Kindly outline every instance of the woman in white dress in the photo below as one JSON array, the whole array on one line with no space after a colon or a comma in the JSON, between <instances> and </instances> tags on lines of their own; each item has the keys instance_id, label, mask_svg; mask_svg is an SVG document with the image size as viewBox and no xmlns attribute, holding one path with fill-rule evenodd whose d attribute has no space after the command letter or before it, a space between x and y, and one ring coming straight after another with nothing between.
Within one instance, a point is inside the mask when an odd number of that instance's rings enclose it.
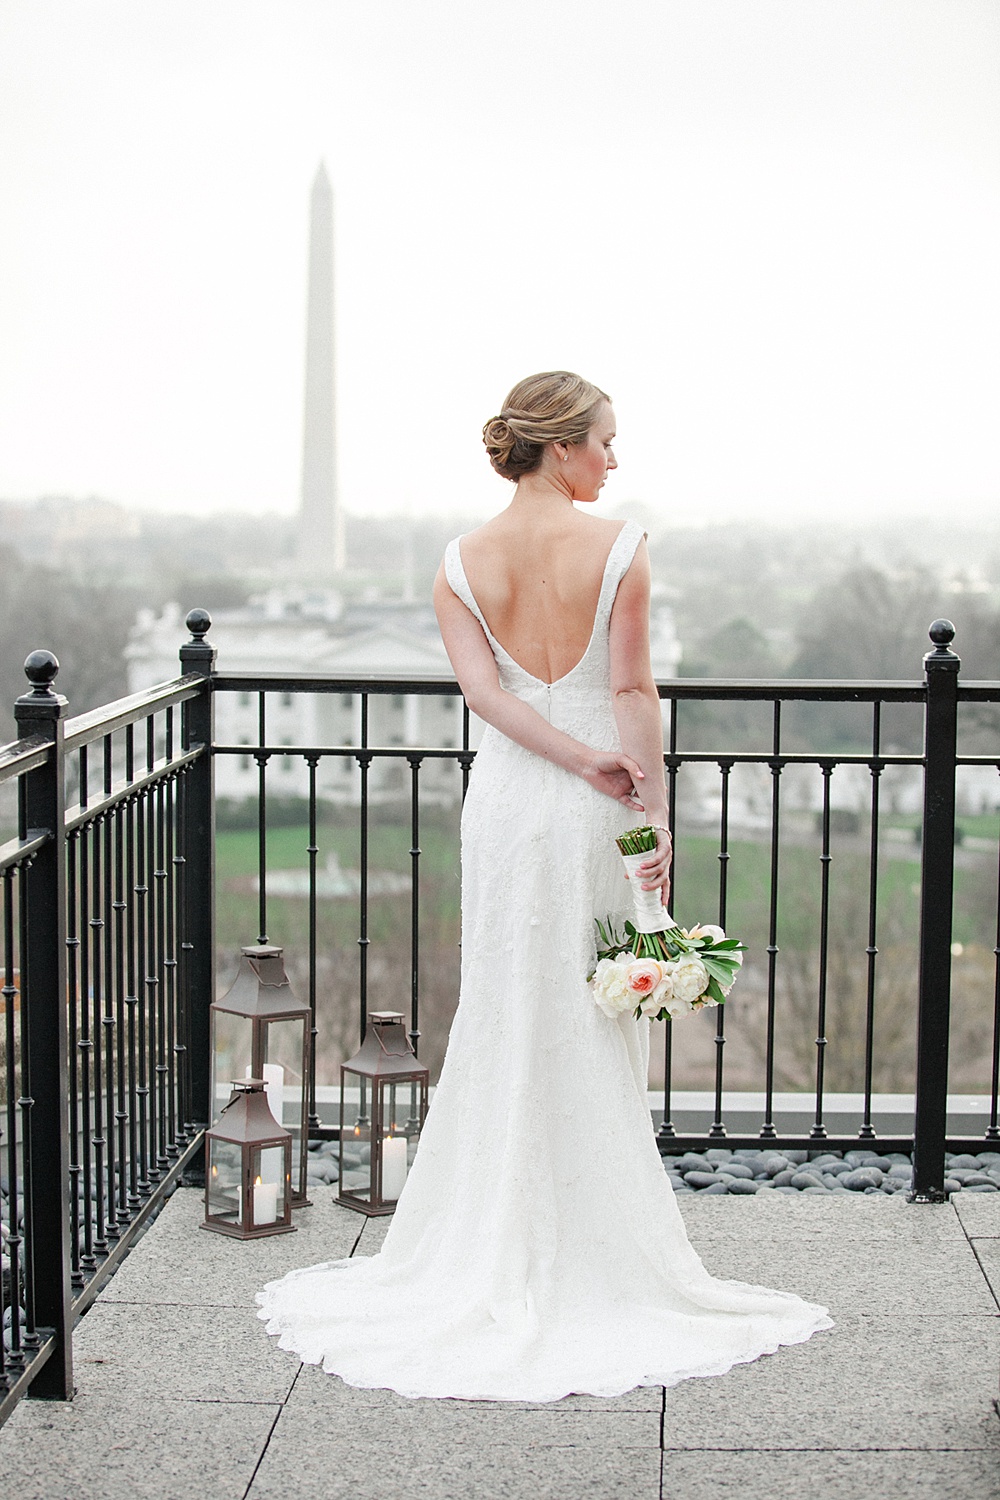
<instances>
[{"instance_id":1,"label":"woman in white dress","mask_svg":"<svg viewBox=\"0 0 1000 1500\"><path fill-rule=\"evenodd\" d=\"M589 515L614 461L615 414L605 393L569 372L550 372L520 381L483 434L493 467L516 485L511 505L486 525L449 544L434 590L444 642L469 706L488 724L474 765L462 819L462 983L448 1051L415 1160L380 1253L298 1270L260 1292L261 1316L282 1346L359 1387L388 1387L409 1396L551 1401L573 1392L612 1397L634 1387L718 1374L831 1326L825 1310L789 1294L711 1278L692 1248L660 1160L647 1103L648 1021L604 1016L584 982L595 955L593 919L629 907L613 837L640 821L660 826L644 884L667 890L669 858L660 712L648 656L649 563L641 527Z\"/></svg>"}]
</instances>

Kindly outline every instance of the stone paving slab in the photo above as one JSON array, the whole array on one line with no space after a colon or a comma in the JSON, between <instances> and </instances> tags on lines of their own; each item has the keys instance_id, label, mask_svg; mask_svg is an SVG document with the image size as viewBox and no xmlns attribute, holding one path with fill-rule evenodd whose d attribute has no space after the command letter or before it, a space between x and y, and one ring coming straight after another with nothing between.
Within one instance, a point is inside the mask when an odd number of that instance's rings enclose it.
<instances>
[{"instance_id":1,"label":"stone paving slab","mask_svg":"<svg viewBox=\"0 0 1000 1500\"><path fill-rule=\"evenodd\" d=\"M175 1192L141 1242L141 1253L132 1252L101 1294L100 1303L168 1303L205 1306L255 1306L255 1293L268 1281L275 1280L298 1266L349 1256L364 1226L358 1215L336 1204L334 1189L319 1189L313 1196L313 1206L296 1212L293 1217L297 1232L250 1241L241 1241L198 1228L204 1219L204 1196L200 1191L182 1187Z\"/></svg>"},{"instance_id":2,"label":"stone paving slab","mask_svg":"<svg viewBox=\"0 0 1000 1500\"><path fill-rule=\"evenodd\" d=\"M953 1243L963 1239L963 1227L953 1208L962 1198L961 1193L949 1203L938 1205L910 1205L901 1194L888 1199L885 1195L841 1194L827 1196L767 1192L747 1196L679 1194L677 1200L693 1243L705 1231L743 1241L764 1236L769 1240L790 1235L804 1244L835 1235L839 1243L859 1240L900 1244ZM1000 1209L1000 1195L970 1195L978 1203L994 1201ZM1000 1216L996 1216L996 1230L970 1231L1000 1234Z\"/></svg>"},{"instance_id":3,"label":"stone paving slab","mask_svg":"<svg viewBox=\"0 0 1000 1500\"><path fill-rule=\"evenodd\" d=\"M899 1453L895 1452L767 1452L665 1453L663 1467L663 1496L673 1500L816 1500L950 1500L1000 1500L1000 1468L993 1453L980 1451Z\"/></svg>"},{"instance_id":4,"label":"stone paving slab","mask_svg":"<svg viewBox=\"0 0 1000 1500\"><path fill-rule=\"evenodd\" d=\"M318 1365L303 1365L287 1402L289 1409L318 1408L327 1411L332 1422L341 1422L346 1413L373 1406L393 1410L427 1411L433 1406L449 1407L455 1405L468 1408L469 1403L409 1398L392 1391L381 1389L362 1389L349 1386L336 1376L325 1374ZM526 1401L474 1402L476 1411L513 1411L654 1412L659 1416L663 1406L663 1392L660 1386L638 1388L619 1397L605 1398L589 1395L571 1395L556 1403L541 1403Z\"/></svg>"},{"instance_id":5,"label":"stone paving slab","mask_svg":"<svg viewBox=\"0 0 1000 1500\"><path fill-rule=\"evenodd\" d=\"M833 1329L749 1365L738 1366L719 1379L686 1381L666 1391L663 1444L669 1449L949 1449L990 1448L1000 1468L1000 1424L994 1406L1000 1371L1000 1318L985 1316L952 1318L913 1314L906 1316L844 1316Z\"/></svg>"},{"instance_id":6,"label":"stone paving slab","mask_svg":"<svg viewBox=\"0 0 1000 1500\"><path fill-rule=\"evenodd\" d=\"M843 1313L861 1312L906 1314L919 1306L938 1316L996 1312L996 1304L967 1241L951 1245L895 1246L889 1254L880 1254L884 1242L871 1247L862 1242L842 1242L833 1229L826 1238L809 1244L787 1243L777 1251L775 1246L748 1236L745 1242L728 1238L709 1243L706 1237L694 1236L694 1243L713 1276L797 1293L805 1299L825 1305L835 1319Z\"/></svg>"},{"instance_id":7,"label":"stone paving slab","mask_svg":"<svg viewBox=\"0 0 1000 1500\"><path fill-rule=\"evenodd\" d=\"M659 1500L661 1455L657 1446L630 1446L587 1441L580 1430L587 1419L579 1416L563 1442L523 1444L516 1420L510 1427L511 1441L483 1443L465 1437L452 1441L437 1427L396 1429L397 1413L384 1413L377 1433L369 1427L363 1439L332 1430L317 1422L315 1413L283 1411L246 1500L304 1500L322 1496L324 1500L488 1500L642 1500ZM513 1412L512 1417L527 1420L529 1414Z\"/></svg>"},{"instance_id":8,"label":"stone paving slab","mask_svg":"<svg viewBox=\"0 0 1000 1500\"><path fill-rule=\"evenodd\" d=\"M978 1237L1000 1237L1000 1193L981 1193L960 1192L950 1200L966 1233Z\"/></svg>"},{"instance_id":9,"label":"stone paving slab","mask_svg":"<svg viewBox=\"0 0 1000 1500\"><path fill-rule=\"evenodd\" d=\"M0 1432L0 1469L4 1494L17 1500L185 1500L242 1500L280 1408L276 1405L182 1402L135 1396L79 1394L72 1403L23 1400Z\"/></svg>"},{"instance_id":10,"label":"stone paving slab","mask_svg":"<svg viewBox=\"0 0 1000 1500\"><path fill-rule=\"evenodd\" d=\"M971 1242L983 1273L987 1279L1000 1312L1000 1238L980 1238L976 1237Z\"/></svg>"},{"instance_id":11,"label":"stone paving slab","mask_svg":"<svg viewBox=\"0 0 1000 1500\"><path fill-rule=\"evenodd\" d=\"M283 1350L264 1333L264 1325L248 1308L164 1306L97 1303L78 1326L74 1343L74 1373L78 1390L89 1395L158 1399L166 1395L178 1399L232 1402L282 1402L287 1397L300 1364Z\"/></svg>"}]
</instances>

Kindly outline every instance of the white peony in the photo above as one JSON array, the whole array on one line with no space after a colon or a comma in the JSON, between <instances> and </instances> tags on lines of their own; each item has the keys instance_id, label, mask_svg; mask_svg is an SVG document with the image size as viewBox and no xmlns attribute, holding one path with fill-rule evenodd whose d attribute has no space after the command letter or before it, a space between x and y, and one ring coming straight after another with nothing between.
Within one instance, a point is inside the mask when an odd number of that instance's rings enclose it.
<instances>
[{"instance_id":1,"label":"white peony","mask_svg":"<svg viewBox=\"0 0 1000 1500\"><path fill-rule=\"evenodd\" d=\"M680 997L675 993L666 1004L667 1013L673 1019L677 1019L691 1012L693 1008L692 1002Z\"/></svg>"},{"instance_id":2,"label":"white peony","mask_svg":"<svg viewBox=\"0 0 1000 1500\"><path fill-rule=\"evenodd\" d=\"M688 931L688 936L694 939L706 939L714 943L725 940L726 934L720 926L713 924L699 924Z\"/></svg>"},{"instance_id":3,"label":"white peony","mask_svg":"<svg viewBox=\"0 0 1000 1500\"><path fill-rule=\"evenodd\" d=\"M614 959L602 959L598 962L592 981L592 985L595 1001L604 1014L613 1019L623 1012L633 1009L636 1003L636 996L627 983L628 969L634 961L633 954L618 954Z\"/></svg>"},{"instance_id":4,"label":"white peony","mask_svg":"<svg viewBox=\"0 0 1000 1500\"><path fill-rule=\"evenodd\" d=\"M674 998L686 1003L688 1007L706 990L709 980L709 974L700 960L691 954L678 960L671 975Z\"/></svg>"}]
</instances>

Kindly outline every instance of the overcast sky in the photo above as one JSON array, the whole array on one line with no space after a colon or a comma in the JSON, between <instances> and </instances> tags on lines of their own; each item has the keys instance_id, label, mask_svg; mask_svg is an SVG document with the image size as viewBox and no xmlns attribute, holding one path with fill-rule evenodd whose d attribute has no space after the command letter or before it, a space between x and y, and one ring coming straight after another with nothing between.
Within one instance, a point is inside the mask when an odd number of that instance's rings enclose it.
<instances>
[{"instance_id":1,"label":"overcast sky","mask_svg":"<svg viewBox=\"0 0 1000 1500\"><path fill-rule=\"evenodd\" d=\"M674 518L853 516L1000 509L1000 277L1000 4L992 0L295 0L1 0L0 34L0 498L99 494L129 505L192 511L223 508L290 511L298 505L309 187L325 157L336 195L340 484L348 510L487 513L509 499L509 487L489 472L479 433L515 379L540 368L572 367L604 386L617 402L620 470L604 492L609 502L639 500Z\"/></svg>"}]
</instances>

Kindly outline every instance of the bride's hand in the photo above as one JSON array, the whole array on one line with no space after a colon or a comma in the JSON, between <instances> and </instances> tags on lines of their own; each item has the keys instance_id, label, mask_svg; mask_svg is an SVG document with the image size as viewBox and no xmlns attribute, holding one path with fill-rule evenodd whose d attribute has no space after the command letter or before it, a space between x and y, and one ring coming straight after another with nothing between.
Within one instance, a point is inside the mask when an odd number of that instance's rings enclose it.
<instances>
[{"instance_id":1,"label":"bride's hand","mask_svg":"<svg viewBox=\"0 0 1000 1500\"><path fill-rule=\"evenodd\" d=\"M634 760L620 752L604 752L594 751L588 764L581 774L583 779L595 790L614 799L633 811L642 813L643 809L634 785L643 779L643 773Z\"/></svg>"},{"instance_id":2,"label":"bride's hand","mask_svg":"<svg viewBox=\"0 0 1000 1500\"><path fill-rule=\"evenodd\" d=\"M641 880L643 890L661 888L663 904L667 904L670 886L669 873L672 856L672 847L669 833L666 829L656 828L657 844L656 850L650 852L648 857L635 873Z\"/></svg>"}]
</instances>

